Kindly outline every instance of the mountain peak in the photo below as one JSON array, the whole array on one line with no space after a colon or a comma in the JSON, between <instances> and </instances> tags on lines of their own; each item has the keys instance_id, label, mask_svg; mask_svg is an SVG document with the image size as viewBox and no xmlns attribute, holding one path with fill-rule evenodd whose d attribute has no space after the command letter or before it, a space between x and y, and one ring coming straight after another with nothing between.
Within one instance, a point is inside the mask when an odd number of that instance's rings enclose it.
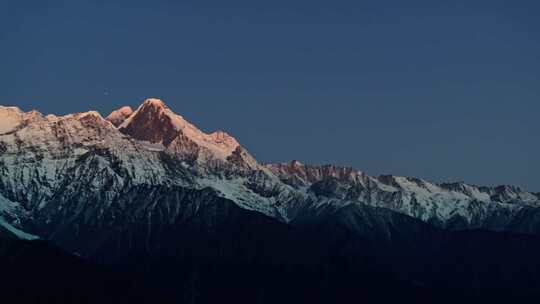
<instances>
[{"instance_id":1,"label":"mountain peak","mask_svg":"<svg viewBox=\"0 0 540 304\"><path fill-rule=\"evenodd\" d=\"M178 135L184 122L182 118L174 113L166 106L164 102L159 99L153 98L149 98L144 101L135 112L129 113L128 117L124 117L118 127L121 132L139 140L162 144L166 146L172 142ZM123 111L126 114L130 111ZM119 111L118 115L122 115Z\"/></svg>"},{"instance_id":2,"label":"mountain peak","mask_svg":"<svg viewBox=\"0 0 540 304\"><path fill-rule=\"evenodd\" d=\"M173 112L162 100L155 98L148 98L140 105L138 109L127 117L118 127L119 131L129 136L138 140L149 142L153 144L161 144L166 147L172 145L171 150L175 150L179 147L185 148L186 145L194 144L205 151L201 153L212 158L225 160L236 150L239 145L235 138L223 131L217 131L210 134L205 133L187 121L181 116Z\"/></svg>"},{"instance_id":3,"label":"mountain peak","mask_svg":"<svg viewBox=\"0 0 540 304\"><path fill-rule=\"evenodd\" d=\"M19 108L15 107L8 107L0 106L0 134L9 132L13 130L21 124L23 117L23 112Z\"/></svg>"},{"instance_id":4,"label":"mountain peak","mask_svg":"<svg viewBox=\"0 0 540 304\"><path fill-rule=\"evenodd\" d=\"M121 113L129 115L133 113L133 111L131 107L129 106L124 106L117 110L119 113Z\"/></svg>"},{"instance_id":5,"label":"mountain peak","mask_svg":"<svg viewBox=\"0 0 540 304\"><path fill-rule=\"evenodd\" d=\"M79 115L82 117L90 116L100 118L102 118L101 114L98 112L94 110L90 110L90 111L80 113Z\"/></svg>"},{"instance_id":6,"label":"mountain peak","mask_svg":"<svg viewBox=\"0 0 540 304\"><path fill-rule=\"evenodd\" d=\"M143 102L142 106L153 106L157 107L168 108L164 102L160 99L156 98L148 98Z\"/></svg>"},{"instance_id":7,"label":"mountain peak","mask_svg":"<svg viewBox=\"0 0 540 304\"><path fill-rule=\"evenodd\" d=\"M106 117L106 121L107 120L117 127L123 123L133 112L132 108L128 106L124 106L112 112Z\"/></svg>"}]
</instances>

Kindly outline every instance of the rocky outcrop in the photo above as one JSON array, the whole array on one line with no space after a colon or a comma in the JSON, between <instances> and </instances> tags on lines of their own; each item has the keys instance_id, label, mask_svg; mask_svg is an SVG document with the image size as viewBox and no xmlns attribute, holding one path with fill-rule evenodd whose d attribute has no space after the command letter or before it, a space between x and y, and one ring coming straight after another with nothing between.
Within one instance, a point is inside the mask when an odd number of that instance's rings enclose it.
<instances>
[{"instance_id":1,"label":"rocky outcrop","mask_svg":"<svg viewBox=\"0 0 540 304\"><path fill-rule=\"evenodd\" d=\"M128 106L124 106L119 109L114 111L106 117L106 121L107 120L117 127L120 125L133 114L133 112L132 108Z\"/></svg>"}]
</instances>

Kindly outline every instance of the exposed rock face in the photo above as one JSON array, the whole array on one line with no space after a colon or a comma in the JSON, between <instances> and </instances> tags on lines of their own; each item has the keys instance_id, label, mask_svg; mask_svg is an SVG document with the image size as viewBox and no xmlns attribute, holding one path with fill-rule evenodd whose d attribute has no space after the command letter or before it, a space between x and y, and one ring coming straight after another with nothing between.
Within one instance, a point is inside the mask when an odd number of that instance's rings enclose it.
<instances>
[{"instance_id":1,"label":"exposed rock face","mask_svg":"<svg viewBox=\"0 0 540 304\"><path fill-rule=\"evenodd\" d=\"M340 167L333 165L313 166L304 164L294 159L290 164L270 164L268 166L274 173L285 181L285 182L294 186L308 186L312 184L329 178L333 178L342 181L353 181L358 179L361 177L362 173L352 168L344 167Z\"/></svg>"},{"instance_id":2,"label":"exposed rock face","mask_svg":"<svg viewBox=\"0 0 540 304\"><path fill-rule=\"evenodd\" d=\"M0 125L0 134L7 133L13 131L22 124L23 120L24 113L18 108L14 107L8 107L0 106L0 118L1 116Z\"/></svg>"},{"instance_id":3,"label":"exposed rock face","mask_svg":"<svg viewBox=\"0 0 540 304\"><path fill-rule=\"evenodd\" d=\"M133 112L132 108L128 106L125 106L121 108L112 112L106 119L107 120L117 127L120 125L128 118L133 114Z\"/></svg>"},{"instance_id":4,"label":"exposed rock face","mask_svg":"<svg viewBox=\"0 0 540 304\"><path fill-rule=\"evenodd\" d=\"M149 99L144 102L129 119L128 121L124 121L119 128L120 132L138 140L145 141L156 144L162 144L167 147L178 135L181 130L174 120L172 113L165 105L163 102L155 99Z\"/></svg>"}]
</instances>

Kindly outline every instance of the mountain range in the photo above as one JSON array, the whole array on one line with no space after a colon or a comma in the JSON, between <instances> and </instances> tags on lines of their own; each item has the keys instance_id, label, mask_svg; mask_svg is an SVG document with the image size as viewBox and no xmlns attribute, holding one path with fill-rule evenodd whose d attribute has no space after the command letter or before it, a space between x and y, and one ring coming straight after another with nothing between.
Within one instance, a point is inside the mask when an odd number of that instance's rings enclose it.
<instances>
[{"instance_id":1,"label":"mountain range","mask_svg":"<svg viewBox=\"0 0 540 304\"><path fill-rule=\"evenodd\" d=\"M0 107L0 239L0 256L7 259L21 248L30 248L28 256L16 260L16 265L38 260L53 254L40 252L60 252L67 257L49 262L61 268L81 267L81 275L92 269L92 278L111 273L126 293L149 291L136 299L169 299L173 302L210 303L221 300L251 303L345 301L361 291L363 298L381 302L404 298L422 302L537 296L540 285L540 194L509 185L491 187L472 185L463 182L433 183L416 177L372 176L353 168L330 165L307 165L295 160L288 163L275 164L259 162L232 136L223 131L205 133L171 110L161 99L149 98L136 109L122 107L105 118L95 111L59 116L42 114L36 111L24 112L16 107ZM83 283L83 292L96 294L103 303L106 286ZM17 274L19 268L11 265L9 270ZM114 302L134 300L116 297ZM397 293L384 293L389 287Z\"/></svg>"}]
</instances>

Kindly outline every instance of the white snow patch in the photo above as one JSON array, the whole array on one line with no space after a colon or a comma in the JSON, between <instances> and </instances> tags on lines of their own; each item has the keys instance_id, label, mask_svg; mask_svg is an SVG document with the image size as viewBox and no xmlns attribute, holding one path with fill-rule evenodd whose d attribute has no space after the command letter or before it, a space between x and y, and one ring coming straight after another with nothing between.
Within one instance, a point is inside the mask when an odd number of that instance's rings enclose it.
<instances>
[{"instance_id":1,"label":"white snow patch","mask_svg":"<svg viewBox=\"0 0 540 304\"><path fill-rule=\"evenodd\" d=\"M137 143L149 151L158 152L163 151L166 149L164 145L161 143L153 143L146 141L136 141Z\"/></svg>"},{"instance_id":2,"label":"white snow patch","mask_svg":"<svg viewBox=\"0 0 540 304\"><path fill-rule=\"evenodd\" d=\"M264 198L246 188L244 184L247 180L244 178L229 179L231 180L207 178L202 178L198 180L200 188L209 187L217 191L218 195L234 202L242 208L255 211L260 212L268 216L274 217L275 208L273 206L275 202L276 198Z\"/></svg>"},{"instance_id":3,"label":"white snow patch","mask_svg":"<svg viewBox=\"0 0 540 304\"><path fill-rule=\"evenodd\" d=\"M31 240L39 239L39 237L25 232L20 229L21 228L15 226L20 224L21 213L25 212L24 211L20 204L10 201L0 194L0 226L1 226L15 235L20 239ZM5 218L12 218L11 223Z\"/></svg>"},{"instance_id":4,"label":"white snow patch","mask_svg":"<svg viewBox=\"0 0 540 304\"><path fill-rule=\"evenodd\" d=\"M25 232L17 228L16 228L7 222L0 215L0 226L1 226L12 233L20 239L27 240L35 240L39 239L39 237Z\"/></svg>"}]
</instances>

